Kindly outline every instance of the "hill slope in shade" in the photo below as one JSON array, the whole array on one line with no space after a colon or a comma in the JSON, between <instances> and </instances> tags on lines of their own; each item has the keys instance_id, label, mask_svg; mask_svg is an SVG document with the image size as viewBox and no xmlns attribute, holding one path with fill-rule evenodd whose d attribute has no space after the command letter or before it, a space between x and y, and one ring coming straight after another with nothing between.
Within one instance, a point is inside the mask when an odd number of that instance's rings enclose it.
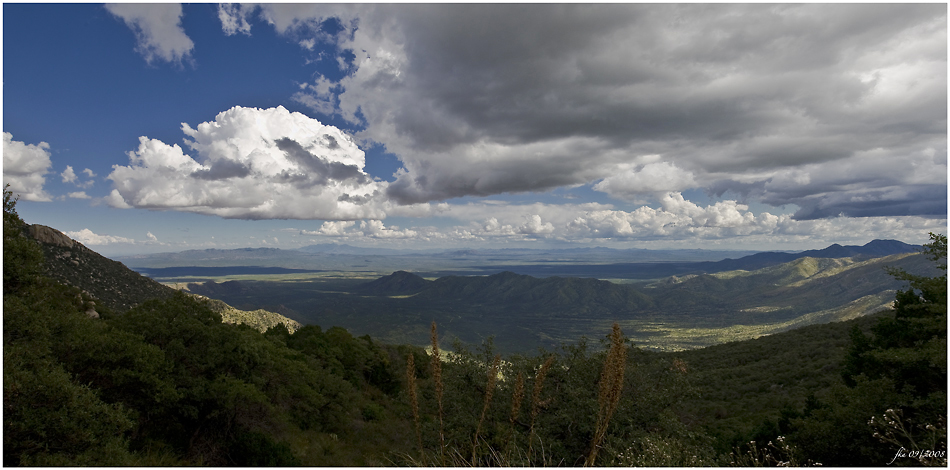
<instances>
[{"instance_id":1,"label":"hill slope in shade","mask_svg":"<svg viewBox=\"0 0 950 470\"><path fill-rule=\"evenodd\" d=\"M174 290L155 281L140 275L119 262L107 258L88 248L55 229L41 225L30 225L27 232L40 243L45 256L45 274L51 278L68 285L79 287L95 297L99 302L116 311L125 311L150 298L169 298L174 294Z\"/></svg>"},{"instance_id":2,"label":"hill slope in shade","mask_svg":"<svg viewBox=\"0 0 950 470\"><path fill-rule=\"evenodd\" d=\"M553 314L591 317L609 315L613 312L625 311L629 312L650 309L653 305L652 300L637 289L628 286L590 278L565 278L557 277L539 278L507 272L483 277L471 277L451 276L437 279L413 299L418 302L437 302L449 300L467 304L490 306L495 309L527 311L531 310Z\"/></svg>"},{"instance_id":3,"label":"hill slope in shade","mask_svg":"<svg viewBox=\"0 0 950 470\"><path fill-rule=\"evenodd\" d=\"M26 232L39 242L45 258L44 269L47 276L62 283L80 288L95 298L98 303L118 312L124 312L149 299L156 298L169 298L175 293L175 289L161 284L130 269L121 263L107 258L88 248L57 230L43 225L30 225ZM295 331L300 325L295 321L278 314L264 310L244 311L236 309L219 300L211 300L212 308L221 315L224 323L242 323L263 331L279 323L284 323L290 331Z\"/></svg>"},{"instance_id":4,"label":"hill slope in shade","mask_svg":"<svg viewBox=\"0 0 950 470\"><path fill-rule=\"evenodd\" d=\"M763 304L792 311L815 311L845 304L866 296L894 290L902 286L904 282L893 279L884 268L888 266L900 267L912 272L931 273L925 257L914 254L899 254L861 261L850 258L800 258L790 262L753 271L733 271L673 278L644 287L586 278L535 277L507 272L486 276L449 276L430 281L407 272L397 272L357 287L353 291L364 295L393 296L413 296L400 302L415 305L480 305L508 311L542 311L546 314L573 315L624 316L644 313L674 315L697 308L711 311L744 308L762 308Z\"/></svg>"},{"instance_id":5,"label":"hill slope in shade","mask_svg":"<svg viewBox=\"0 0 950 470\"><path fill-rule=\"evenodd\" d=\"M404 271L397 271L389 275L380 278L362 285L357 288L355 292L367 295L390 296L413 295L428 287L431 282L415 274Z\"/></svg>"},{"instance_id":6,"label":"hill slope in shade","mask_svg":"<svg viewBox=\"0 0 950 470\"><path fill-rule=\"evenodd\" d=\"M657 291L668 293L659 304L668 306L681 305L685 302L700 303L707 308L727 308L732 305L743 304L748 308L770 307L784 310L791 314L795 312L816 311L840 306L869 295L874 295L902 288L906 282L896 280L886 272L886 267L899 267L911 272L930 275L936 271L924 256L917 254L899 254L857 262L851 258L801 258L791 262L754 271L734 271L696 276L679 283L657 285Z\"/></svg>"}]
</instances>

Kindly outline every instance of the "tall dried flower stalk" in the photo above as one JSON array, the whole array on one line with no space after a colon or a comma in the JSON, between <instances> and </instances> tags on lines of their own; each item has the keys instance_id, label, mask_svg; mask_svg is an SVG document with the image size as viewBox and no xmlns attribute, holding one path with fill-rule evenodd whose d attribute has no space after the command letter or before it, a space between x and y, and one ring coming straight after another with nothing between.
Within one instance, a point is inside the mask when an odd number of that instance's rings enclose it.
<instances>
[{"instance_id":1,"label":"tall dried flower stalk","mask_svg":"<svg viewBox=\"0 0 950 470\"><path fill-rule=\"evenodd\" d=\"M509 417L510 425L509 436L506 441L509 448L510 449L514 435L515 422L519 414L521 405L524 395L524 374L519 371L513 392L511 412Z\"/></svg>"},{"instance_id":2,"label":"tall dried flower stalk","mask_svg":"<svg viewBox=\"0 0 950 470\"><path fill-rule=\"evenodd\" d=\"M594 465L596 457L608 427L610 419L618 406L622 393L624 373L626 363L627 351L619 325L614 323L610 337L611 345L608 350L600 380L598 400L599 407L597 425L589 454L585 462L585 467Z\"/></svg>"},{"instance_id":3,"label":"tall dried flower stalk","mask_svg":"<svg viewBox=\"0 0 950 470\"><path fill-rule=\"evenodd\" d=\"M419 412L418 401L416 390L416 381L415 372L414 355L410 351L407 361L407 384L409 396L413 414L416 435L420 452L424 459L424 451L421 436L421 432Z\"/></svg>"},{"instance_id":4,"label":"tall dried flower stalk","mask_svg":"<svg viewBox=\"0 0 950 470\"><path fill-rule=\"evenodd\" d=\"M496 354L488 371L487 382L483 403L483 409L476 428L474 436L471 463L473 467L476 466L476 452L478 445L478 438L480 433L480 429L491 402L495 386L497 380L498 370L501 360L501 356Z\"/></svg>"},{"instance_id":5,"label":"tall dried flower stalk","mask_svg":"<svg viewBox=\"0 0 950 470\"><path fill-rule=\"evenodd\" d=\"M532 455L532 449L535 420L540 411L541 404L540 395L544 380L547 373L554 361L554 356L550 356L538 370L535 377L534 386L532 392L532 401L531 420L529 432L529 443L527 456L529 463Z\"/></svg>"},{"instance_id":6,"label":"tall dried flower stalk","mask_svg":"<svg viewBox=\"0 0 950 470\"><path fill-rule=\"evenodd\" d=\"M435 388L439 414L439 422L440 452L443 467L445 464L445 442L443 418L443 393L442 370L441 357L438 342L437 327L434 320L431 325L431 332L430 336L432 347L431 367L435 382Z\"/></svg>"}]
</instances>

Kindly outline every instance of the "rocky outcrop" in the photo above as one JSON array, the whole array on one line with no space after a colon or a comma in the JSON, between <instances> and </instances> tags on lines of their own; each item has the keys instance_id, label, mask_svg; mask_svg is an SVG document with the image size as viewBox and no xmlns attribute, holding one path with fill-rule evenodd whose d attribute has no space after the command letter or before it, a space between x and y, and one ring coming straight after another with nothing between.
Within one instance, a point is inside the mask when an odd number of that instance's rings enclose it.
<instances>
[{"instance_id":1,"label":"rocky outcrop","mask_svg":"<svg viewBox=\"0 0 950 470\"><path fill-rule=\"evenodd\" d=\"M42 243L58 246L68 249L72 249L78 242L76 242L62 232L47 226L36 224L28 226L27 230L31 237Z\"/></svg>"},{"instance_id":2,"label":"rocky outcrop","mask_svg":"<svg viewBox=\"0 0 950 470\"><path fill-rule=\"evenodd\" d=\"M277 313L261 309L250 311L245 311L237 309L220 300L214 299L198 294L190 293L196 297L208 301L211 309L221 315L223 323L238 324L244 324L252 327L262 332L262 333L279 324L283 324L291 334L301 327L300 323Z\"/></svg>"},{"instance_id":3,"label":"rocky outcrop","mask_svg":"<svg viewBox=\"0 0 950 470\"><path fill-rule=\"evenodd\" d=\"M123 312L150 298L167 298L172 296L175 291L151 279L142 276L116 261L106 258L57 230L43 225L31 225L27 227L26 233L39 242L45 258L44 271L47 276L59 282L80 288L98 301L95 307L88 306L84 310L89 316L96 316L110 309L117 312Z\"/></svg>"},{"instance_id":4,"label":"rocky outcrop","mask_svg":"<svg viewBox=\"0 0 950 470\"><path fill-rule=\"evenodd\" d=\"M30 225L25 232L39 242L45 257L44 268L46 275L62 283L80 288L83 292L76 297L82 311L91 318L100 318L100 312L124 312L150 298L169 298L176 290L141 275L116 261L106 258L57 230L43 225ZM292 332L300 327L299 323L276 313L263 310L247 311L238 310L219 300L210 300L212 309L221 314L225 323L244 323L262 331L282 323ZM224 289L241 288L237 282L225 282Z\"/></svg>"}]
</instances>

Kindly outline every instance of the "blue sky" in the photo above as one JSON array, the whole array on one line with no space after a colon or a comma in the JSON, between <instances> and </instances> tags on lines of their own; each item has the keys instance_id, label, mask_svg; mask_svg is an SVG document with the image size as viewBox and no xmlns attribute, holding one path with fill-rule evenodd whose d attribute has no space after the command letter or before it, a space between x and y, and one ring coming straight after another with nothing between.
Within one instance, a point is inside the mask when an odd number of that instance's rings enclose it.
<instances>
[{"instance_id":1,"label":"blue sky","mask_svg":"<svg viewBox=\"0 0 950 470\"><path fill-rule=\"evenodd\" d=\"M415 248L546 246L593 246L665 248L803 249L889 238L920 244L930 231L947 231L947 29L945 5L416 5L3 4L3 85L4 181L20 196L19 213L28 222L53 226L106 255L209 248L271 247L294 248L315 243Z\"/></svg>"}]
</instances>

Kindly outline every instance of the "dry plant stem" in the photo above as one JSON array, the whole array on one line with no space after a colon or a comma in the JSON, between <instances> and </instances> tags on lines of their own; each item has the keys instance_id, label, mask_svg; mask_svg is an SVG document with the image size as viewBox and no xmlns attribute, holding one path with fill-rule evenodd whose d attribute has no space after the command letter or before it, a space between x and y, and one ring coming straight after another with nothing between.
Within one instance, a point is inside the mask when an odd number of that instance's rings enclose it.
<instances>
[{"instance_id":1,"label":"dry plant stem","mask_svg":"<svg viewBox=\"0 0 950 470\"><path fill-rule=\"evenodd\" d=\"M501 360L501 356L496 354L488 371L487 384L483 404L483 409L477 425L474 436L471 461L472 467L476 466L476 452L478 445L478 438L480 433L480 429L490 404L494 391L498 370Z\"/></svg>"},{"instance_id":2,"label":"dry plant stem","mask_svg":"<svg viewBox=\"0 0 950 470\"><path fill-rule=\"evenodd\" d=\"M445 466L445 443L443 417L443 391L442 372L440 352L438 345L437 325L433 320L431 327L431 331L432 355L431 364L433 375L435 379L435 388L438 405L439 419L440 454L441 458L442 466Z\"/></svg>"},{"instance_id":3,"label":"dry plant stem","mask_svg":"<svg viewBox=\"0 0 950 470\"><path fill-rule=\"evenodd\" d=\"M511 413L509 418L510 424L510 428L506 446L508 451L506 457L510 459L510 450L513 443L515 422L519 414L522 400L524 395L524 378L523 373L519 372L513 393Z\"/></svg>"},{"instance_id":4,"label":"dry plant stem","mask_svg":"<svg viewBox=\"0 0 950 470\"><path fill-rule=\"evenodd\" d=\"M549 356L543 365L537 371L532 392L532 403L531 420L529 434L528 458L529 466L531 461L535 419L540 411L541 402L540 395L545 377L554 360L554 356Z\"/></svg>"},{"instance_id":5,"label":"dry plant stem","mask_svg":"<svg viewBox=\"0 0 950 470\"><path fill-rule=\"evenodd\" d=\"M421 436L420 419L419 414L418 401L416 391L416 383L414 357L410 351L407 361L407 383L409 396L413 414L416 435L421 456L424 460L424 451Z\"/></svg>"},{"instance_id":6,"label":"dry plant stem","mask_svg":"<svg viewBox=\"0 0 950 470\"><path fill-rule=\"evenodd\" d=\"M599 385L598 403L599 407L596 429L589 454L585 462L585 466L591 466L595 464L596 457L607 430L611 418L617 407L622 393L624 372L626 363L627 351L619 325L614 323L610 337L611 345L606 357Z\"/></svg>"}]
</instances>

